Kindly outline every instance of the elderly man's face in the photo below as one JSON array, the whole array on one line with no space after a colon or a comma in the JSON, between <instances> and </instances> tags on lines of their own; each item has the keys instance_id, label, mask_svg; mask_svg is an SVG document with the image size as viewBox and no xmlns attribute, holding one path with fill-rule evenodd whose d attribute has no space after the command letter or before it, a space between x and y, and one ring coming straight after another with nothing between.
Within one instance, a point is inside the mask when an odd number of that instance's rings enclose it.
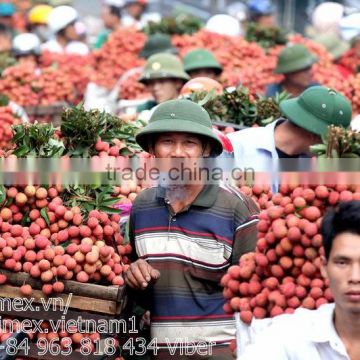
<instances>
[{"instance_id":1,"label":"elderly man's face","mask_svg":"<svg viewBox=\"0 0 360 360\"><path fill-rule=\"evenodd\" d=\"M338 235L334 238L330 254L328 260L323 259L322 275L330 281L330 288L336 304L336 307L340 314L352 314L358 317L360 316L360 235L347 232Z\"/></svg>"},{"instance_id":2,"label":"elderly man's face","mask_svg":"<svg viewBox=\"0 0 360 360\"><path fill-rule=\"evenodd\" d=\"M187 133L182 133L170 132L168 133L160 134L155 142L153 153L156 158L196 158L205 157L209 156L210 152L210 146L209 144L205 146L204 145L198 136Z\"/></svg>"},{"instance_id":3,"label":"elderly man's face","mask_svg":"<svg viewBox=\"0 0 360 360\"><path fill-rule=\"evenodd\" d=\"M167 132L169 133L160 134L156 139L153 148L151 152L156 158L163 159L160 166L162 174L160 180L161 186L171 190L173 198L179 200L184 199L186 193L185 189L187 185L193 184L200 178L195 176L197 172L196 166L194 167L193 159L196 159L209 156L210 154L211 148L209 144L204 144L203 142L198 136L187 133Z\"/></svg>"}]
</instances>

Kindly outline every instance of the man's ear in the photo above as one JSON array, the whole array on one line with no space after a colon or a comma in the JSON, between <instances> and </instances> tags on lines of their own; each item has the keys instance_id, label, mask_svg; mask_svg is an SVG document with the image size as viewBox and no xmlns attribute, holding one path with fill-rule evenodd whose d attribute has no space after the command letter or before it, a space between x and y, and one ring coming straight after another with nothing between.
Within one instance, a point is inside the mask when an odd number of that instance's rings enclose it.
<instances>
[{"instance_id":1,"label":"man's ear","mask_svg":"<svg viewBox=\"0 0 360 360\"><path fill-rule=\"evenodd\" d=\"M321 258L321 265L320 269L322 277L325 279L327 279L328 278L327 265L328 262L324 255L321 255L320 260Z\"/></svg>"},{"instance_id":2,"label":"man's ear","mask_svg":"<svg viewBox=\"0 0 360 360\"><path fill-rule=\"evenodd\" d=\"M210 157L212 148L210 143L208 141L207 143L203 150L203 157Z\"/></svg>"},{"instance_id":3,"label":"man's ear","mask_svg":"<svg viewBox=\"0 0 360 360\"><path fill-rule=\"evenodd\" d=\"M154 139L148 139L148 153L152 155L152 156L156 156L153 154L155 153L154 149L155 143Z\"/></svg>"},{"instance_id":4,"label":"man's ear","mask_svg":"<svg viewBox=\"0 0 360 360\"><path fill-rule=\"evenodd\" d=\"M184 82L182 80L178 79L176 81L177 85L176 86L178 92L180 92L183 86L184 86Z\"/></svg>"}]
</instances>

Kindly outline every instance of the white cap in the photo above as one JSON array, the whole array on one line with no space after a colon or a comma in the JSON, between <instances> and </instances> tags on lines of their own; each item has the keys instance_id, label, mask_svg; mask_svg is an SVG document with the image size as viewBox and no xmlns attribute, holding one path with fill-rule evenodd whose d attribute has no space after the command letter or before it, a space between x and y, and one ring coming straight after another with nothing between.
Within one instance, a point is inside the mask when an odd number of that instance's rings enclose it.
<instances>
[{"instance_id":1,"label":"white cap","mask_svg":"<svg viewBox=\"0 0 360 360\"><path fill-rule=\"evenodd\" d=\"M242 22L242 21L246 20L247 16L247 8L245 4L241 2L236 2L231 4L227 7L227 11L229 15L234 17L240 21Z\"/></svg>"},{"instance_id":2,"label":"white cap","mask_svg":"<svg viewBox=\"0 0 360 360\"><path fill-rule=\"evenodd\" d=\"M344 14L344 10L345 10L344 6L338 3L334 2L324 2L316 7L313 13L312 18L312 23L316 30L320 32L338 32L339 23L342 18Z\"/></svg>"},{"instance_id":3,"label":"white cap","mask_svg":"<svg viewBox=\"0 0 360 360\"><path fill-rule=\"evenodd\" d=\"M359 35L360 35L360 13L354 13L343 18L340 22L340 32L343 39L348 41Z\"/></svg>"},{"instance_id":4,"label":"white cap","mask_svg":"<svg viewBox=\"0 0 360 360\"><path fill-rule=\"evenodd\" d=\"M105 5L119 7L123 7L125 5L125 1L123 0L105 0L104 3Z\"/></svg>"},{"instance_id":5,"label":"white cap","mask_svg":"<svg viewBox=\"0 0 360 360\"><path fill-rule=\"evenodd\" d=\"M23 34L16 35L13 40L12 45L12 51L13 51L15 55L40 54L40 50L41 42L38 36L32 33L21 33Z\"/></svg>"},{"instance_id":6,"label":"white cap","mask_svg":"<svg viewBox=\"0 0 360 360\"><path fill-rule=\"evenodd\" d=\"M223 14L218 14L211 17L206 23L205 30L223 35L234 36L238 36L242 35L242 31L239 20L229 15Z\"/></svg>"},{"instance_id":7,"label":"white cap","mask_svg":"<svg viewBox=\"0 0 360 360\"><path fill-rule=\"evenodd\" d=\"M69 6L60 6L55 8L54 8L49 15L48 20L48 25L50 29L53 33L56 33L64 29L69 25L77 20L78 16L77 12L73 7Z\"/></svg>"},{"instance_id":8,"label":"white cap","mask_svg":"<svg viewBox=\"0 0 360 360\"><path fill-rule=\"evenodd\" d=\"M67 54L86 55L90 53L89 48L85 43L78 41L72 41L66 46L65 51Z\"/></svg>"}]
</instances>

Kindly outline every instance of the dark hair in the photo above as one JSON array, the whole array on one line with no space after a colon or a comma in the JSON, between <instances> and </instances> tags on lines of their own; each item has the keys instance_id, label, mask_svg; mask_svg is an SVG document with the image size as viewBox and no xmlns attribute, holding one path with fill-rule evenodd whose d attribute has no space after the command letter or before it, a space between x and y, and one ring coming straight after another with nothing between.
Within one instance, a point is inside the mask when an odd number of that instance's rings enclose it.
<instances>
[{"instance_id":1,"label":"dark hair","mask_svg":"<svg viewBox=\"0 0 360 360\"><path fill-rule=\"evenodd\" d=\"M343 202L339 204L336 208L331 209L327 211L323 219L321 227L321 232L323 239L323 244L324 248L325 256L328 260L331 250L333 241L336 236L342 233L348 232L360 235L360 200L352 200L354 201Z\"/></svg>"},{"instance_id":2,"label":"dark hair","mask_svg":"<svg viewBox=\"0 0 360 360\"><path fill-rule=\"evenodd\" d=\"M120 20L121 16L121 8L116 6L111 5L109 6L110 14L115 16L119 18Z\"/></svg>"}]
</instances>

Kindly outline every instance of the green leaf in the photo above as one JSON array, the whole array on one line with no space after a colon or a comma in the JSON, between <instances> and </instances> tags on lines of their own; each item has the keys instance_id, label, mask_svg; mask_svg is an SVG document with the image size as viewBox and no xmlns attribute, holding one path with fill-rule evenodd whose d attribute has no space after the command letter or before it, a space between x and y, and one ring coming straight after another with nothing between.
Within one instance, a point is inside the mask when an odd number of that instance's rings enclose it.
<instances>
[{"instance_id":1,"label":"green leaf","mask_svg":"<svg viewBox=\"0 0 360 360\"><path fill-rule=\"evenodd\" d=\"M67 246L71 244L71 242L69 239L68 241L61 243L60 246L64 248L65 250Z\"/></svg>"},{"instance_id":2,"label":"green leaf","mask_svg":"<svg viewBox=\"0 0 360 360\"><path fill-rule=\"evenodd\" d=\"M119 214L121 211L121 209L118 209L110 207L105 206L102 206L98 207L98 210L111 214Z\"/></svg>"},{"instance_id":3,"label":"green leaf","mask_svg":"<svg viewBox=\"0 0 360 360\"><path fill-rule=\"evenodd\" d=\"M46 209L45 207L41 209L40 213L42 217L45 221L48 226L50 226L50 222L47 211L47 207Z\"/></svg>"},{"instance_id":4,"label":"green leaf","mask_svg":"<svg viewBox=\"0 0 360 360\"><path fill-rule=\"evenodd\" d=\"M127 156L133 154L133 152L126 147L124 149L123 147L120 151L120 156Z\"/></svg>"},{"instance_id":5,"label":"green leaf","mask_svg":"<svg viewBox=\"0 0 360 360\"><path fill-rule=\"evenodd\" d=\"M14 198L7 198L5 204L6 207L8 207L13 204L14 200Z\"/></svg>"},{"instance_id":6,"label":"green leaf","mask_svg":"<svg viewBox=\"0 0 360 360\"><path fill-rule=\"evenodd\" d=\"M104 196L105 196L104 192L98 193L97 191L96 194L96 203L98 204L102 203L103 199L104 201Z\"/></svg>"},{"instance_id":7,"label":"green leaf","mask_svg":"<svg viewBox=\"0 0 360 360\"><path fill-rule=\"evenodd\" d=\"M108 206L106 205L111 205L115 204L119 202L119 198L110 198L103 200L101 203L101 205Z\"/></svg>"},{"instance_id":8,"label":"green leaf","mask_svg":"<svg viewBox=\"0 0 360 360\"><path fill-rule=\"evenodd\" d=\"M3 204L5 202L6 198L6 190L3 184L2 186L1 184L0 189L0 204Z\"/></svg>"},{"instance_id":9,"label":"green leaf","mask_svg":"<svg viewBox=\"0 0 360 360\"><path fill-rule=\"evenodd\" d=\"M342 158L360 158L360 156L356 154L352 153L344 153L343 155L342 153Z\"/></svg>"},{"instance_id":10,"label":"green leaf","mask_svg":"<svg viewBox=\"0 0 360 360\"><path fill-rule=\"evenodd\" d=\"M27 226L31 224L31 219L29 217L29 210L23 217L21 224L23 226Z\"/></svg>"},{"instance_id":11,"label":"green leaf","mask_svg":"<svg viewBox=\"0 0 360 360\"><path fill-rule=\"evenodd\" d=\"M204 106L207 102L215 97L215 89L213 89L209 92L208 92L204 99L203 99L198 103L200 106Z\"/></svg>"},{"instance_id":12,"label":"green leaf","mask_svg":"<svg viewBox=\"0 0 360 360\"><path fill-rule=\"evenodd\" d=\"M83 206L86 211L89 212L95 208L95 206L90 204L91 203L85 203Z\"/></svg>"},{"instance_id":13,"label":"green leaf","mask_svg":"<svg viewBox=\"0 0 360 360\"><path fill-rule=\"evenodd\" d=\"M20 146L14 150L13 154L20 158L25 156L26 155L30 152L30 148L26 145L21 145L23 146Z\"/></svg>"}]
</instances>

